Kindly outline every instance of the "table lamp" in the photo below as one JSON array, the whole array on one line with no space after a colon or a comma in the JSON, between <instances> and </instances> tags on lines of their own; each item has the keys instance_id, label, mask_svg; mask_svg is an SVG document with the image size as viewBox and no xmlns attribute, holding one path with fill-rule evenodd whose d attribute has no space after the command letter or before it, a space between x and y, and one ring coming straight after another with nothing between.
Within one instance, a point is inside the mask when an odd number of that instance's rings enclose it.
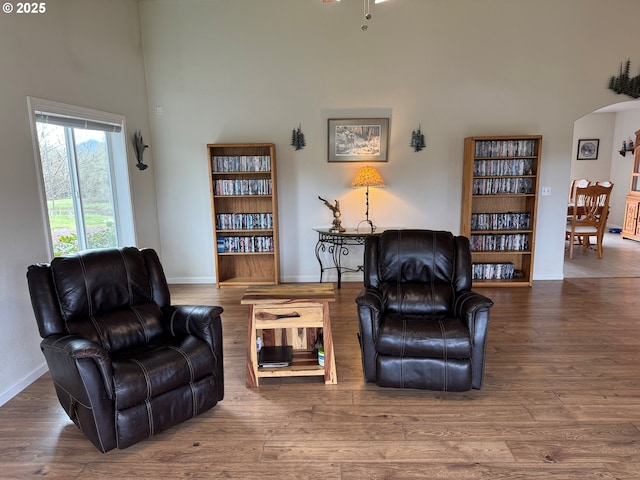
<instances>
[{"instance_id":1,"label":"table lamp","mask_svg":"<svg viewBox=\"0 0 640 480\"><path fill-rule=\"evenodd\" d=\"M377 170L374 167L366 166L359 169L354 180L353 180L350 187L366 187L366 219L358 224L357 231L361 223L365 222L369 224L371 228L371 233L375 232L375 226L369 219L369 187L380 187L385 186L384 181Z\"/></svg>"}]
</instances>

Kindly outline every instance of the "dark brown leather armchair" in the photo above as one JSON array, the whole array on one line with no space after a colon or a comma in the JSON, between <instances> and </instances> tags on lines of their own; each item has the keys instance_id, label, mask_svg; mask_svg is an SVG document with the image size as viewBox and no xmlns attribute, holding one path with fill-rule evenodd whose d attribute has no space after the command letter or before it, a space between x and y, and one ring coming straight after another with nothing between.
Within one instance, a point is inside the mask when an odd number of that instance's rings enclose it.
<instances>
[{"instance_id":1,"label":"dark brown leather armchair","mask_svg":"<svg viewBox=\"0 0 640 480\"><path fill-rule=\"evenodd\" d=\"M472 275L469 242L466 237L454 236L449 232L424 230L391 230L367 237L365 245L364 272L364 288L356 299L360 325L360 342L365 380L386 387L400 387L452 391L462 391L481 388L489 314L493 302L487 298L471 291Z\"/></svg>"},{"instance_id":2,"label":"dark brown leather armchair","mask_svg":"<svg viewBox=\"0 0 640 480\"><path fill-rule=\"evenodd\" d=\"M222 308L215 306L171 306L168 285L157 254L152 250L127 247L86 251L54 258L50 264L31 265L26 271L31 299L42 340L41 344L60 403L71 419L101 452L129 446L210 409L223 399L224 387L221 318Z\"/></svg>"}]
</instances>

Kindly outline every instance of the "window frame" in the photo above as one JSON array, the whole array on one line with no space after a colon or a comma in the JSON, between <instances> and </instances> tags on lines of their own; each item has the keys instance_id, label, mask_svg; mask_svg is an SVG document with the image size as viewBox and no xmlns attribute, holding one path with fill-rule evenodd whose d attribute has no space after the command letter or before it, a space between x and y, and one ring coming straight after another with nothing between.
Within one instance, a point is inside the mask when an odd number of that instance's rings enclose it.
<instances>
[{"instance_id":1,"label":"window frame","mask_svg":"<svg viewBox=\"0 0 640 480\"><path fill-rule=\"evenodd\" d=\"M81 118L101 123L121 125L122 142L114 142L112 137L113 133L106 135L107 146L109 154L109 172L111 177L117 238L116 242L118 246L137 245L134 213L128 162L128 150L126 132L126 120L123 115L115 114L33 97L27 97L31 132L41 209L41 215L46 235L46 245L52 259L54 254L54 249L48 212L46 192L38 139L36 112L45 112L53 114Z\"/></svg>"}]
</instances>

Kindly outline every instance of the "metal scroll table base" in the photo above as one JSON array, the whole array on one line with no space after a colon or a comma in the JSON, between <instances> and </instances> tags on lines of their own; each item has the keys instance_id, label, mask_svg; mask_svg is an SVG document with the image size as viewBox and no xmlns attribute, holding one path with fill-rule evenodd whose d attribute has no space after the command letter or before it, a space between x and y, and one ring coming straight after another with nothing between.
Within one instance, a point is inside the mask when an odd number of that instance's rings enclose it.
<instances>
[{"instance_id":1,"label":"metal scroll table base","mask_svg":"<svg viewBox=\"0 0 640 480\"><path fill-rule=\"evenodd\" d=\"M320 266L320 282L323 281L324 272L328 270L336 270L337 276L337 288L341 289L342 276L343 272L354 272L363 271L363 265L360 265L355 268L342 266L342 258L348 256L350 252L349 247L364 245L367 236L381 233L385 229L376 229L375 233L369 232L358 232L354 230L348 230L345 232L330 232L329 229L322 229L318 228L313 230L318 231L318 240L315 249L315 254ZM325 266L322 261L323 253L328 253L332 260L333 265Z\"/></svg>"}]
</instances>

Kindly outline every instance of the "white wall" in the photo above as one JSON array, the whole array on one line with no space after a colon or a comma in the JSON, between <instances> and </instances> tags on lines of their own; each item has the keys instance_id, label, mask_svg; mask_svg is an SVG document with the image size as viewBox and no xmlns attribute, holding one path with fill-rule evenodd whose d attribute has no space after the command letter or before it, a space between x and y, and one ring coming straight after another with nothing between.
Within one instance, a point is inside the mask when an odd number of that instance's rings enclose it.
<instances>
[{"instance_id":1,"label":"white wall","mask_svg":"<svg viewBox=\"0 0 640 480\"><path fill-rule=\"evenodd\" d=\"M562 278L566 199L568 195L574 120L621 98L606 88L610 76L618 72L619 62L633 56L640 34L635 24L640 8L638 0L535 0L405 0L372 5L373 17L367 32L361 31L362 1L353 0L327 5L319 1L281 0L140 0L153 138L156 152L159 216L166 272L173 281L210 281L215 277L205 145L211 142L275 141L278 157L282 279L286 281L318 280L318 266L313 253L316 237L312 227L330 224L331 214L317 199L317 195L341 201L344 225L353 227L364 215L363 193L348 187L360 163L327 163L327 118L387 114L391 119L389 162L377 165L388 187L371 191L372 218L378 225L411 226L459 231L463 142L465 135L544 134L541 183L552 188L553 195L540 198L534 279ZM409 147L410 133L420 124L426 135L427 149L415 154ZM302 124L308 147L297 153L288 145L292 128ZM163 108L163 116L155 116L156 105Z\"/></svg>"},{"instance_id":2,"label":"white wall","mask_svg":"<svg viewBox=\"0 0 640 480\"><path fill-rule=\"evenodd\" d=\"M27 95L125 115L130 130L141 129L146 139L150 136L138 8L136 3L129 0L56 0L46 2L47 13L26 15L0 13L0 56L2 63L0 98L0 171L0 247L3 255L0 280L0 405L45 371L44 358L39 348L40 339L29 300L25 275L28 264L51 260L46 244L46 233L41 210L27 107ZM134 168L135 158L130 149L130 173L138 242L142 246L160 247L155 199L153 145L147 157L151 167L143 173Z\"/></svg>"},{"instance_id":3,"label":"white wall","mask_svg":"<svg viewBox=\"0 0 640 480\"><path fill-rule=\"evenodd\" d=\"M619 155L613 151L614 145L613 141L616 113L591 113L575 121L571 158L571 169L569 182L575 179L587 179L592 182L601 181L613 181L611 177L611 170L613 155ZM599 139L599 145L598 158L594 160L577 160L577 147L580 139ZM614 188L610 202L610 215L607 223L612 226L620 226L617 221L620 208L624 213L624 200L620 206L616 204L614 195L621 187L614 182Z\"/></svg>"},{"instance_id":4,"label":"white wall","mask_svg":"<svg viewBox=\"0 0 640 480\"><path fill-rule=\"evenodd\" d=\"M571 170L570 179L588 179L592 182L610 180L612 156L613 154L613 138L616 115L616 113L592 113L577 120L574 125L574 140L572 144L571 163ZM599 139L599 145L598 158L594 160L577 160L577 147L580 139Z\"/></svg>"}]
</instances>

